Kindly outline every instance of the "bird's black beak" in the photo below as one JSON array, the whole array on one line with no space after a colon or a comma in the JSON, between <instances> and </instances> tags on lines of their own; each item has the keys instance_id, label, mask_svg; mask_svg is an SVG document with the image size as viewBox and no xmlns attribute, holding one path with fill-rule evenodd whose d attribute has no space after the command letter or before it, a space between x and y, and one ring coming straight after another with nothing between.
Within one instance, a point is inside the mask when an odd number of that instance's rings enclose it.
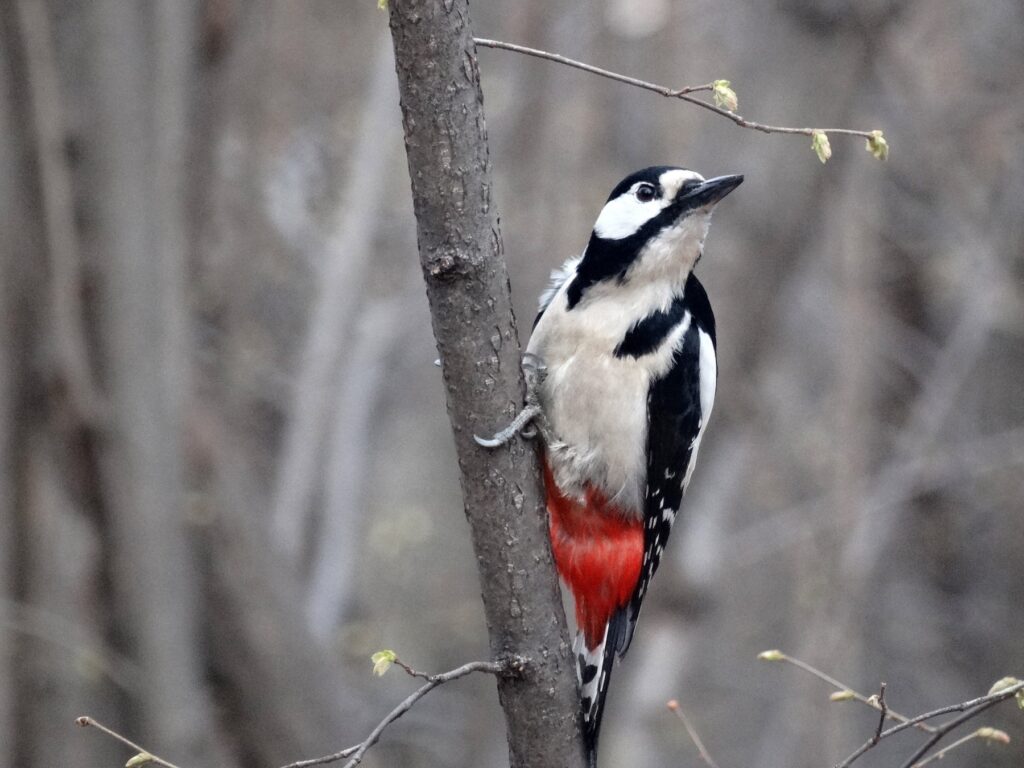
<instances>
[{"instance_id":1,"label":"bird's black beak","mask_svg":"<svg viewBox=\"0 0 1024 768\"><path fill-rule=\"evenodd\" d=\"M743 175L726 175L706 180L685 194L685 201L687 208L695 208L713 205L722 199L738 186L744 179Z\"/></svg>"}]
</instances>

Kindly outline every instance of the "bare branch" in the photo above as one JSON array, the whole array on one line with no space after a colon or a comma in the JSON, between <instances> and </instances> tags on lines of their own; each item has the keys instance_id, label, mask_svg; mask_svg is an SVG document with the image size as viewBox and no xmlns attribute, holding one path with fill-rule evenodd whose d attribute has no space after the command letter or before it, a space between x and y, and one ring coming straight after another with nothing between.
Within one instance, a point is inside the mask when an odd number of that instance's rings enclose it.
<instances>
[{"instance_id":1,"label":"bare branch","mask_svg":"<svg viewBox=\"0 0 1024 768\"><path fill-rule=\"evenodd\" d=\"M897 721L904 727L911 725L932 734L936 729L920 721L927 718L915 718L913 722L907 717L885 706L884 710L880 703L880 697L868 697L856 691L851 687L821 671L806 662L776 650L763 653L759 658L771 661L780 661L788 663L802 670L835 687L841 692L846 693L852 698L872 708L883 712L883 717Z\"/></svg>"},{"instance_id":2,"label":"bare branch","mask_svg":"<svg viewBox=\"0 0 1024 768\"><path fill-rule=\"evenodd\" d=\"M713 83L674 89L593 66L558 54L501 41L482 38L474 38L476 46L511 51L555 62L593 74L653 92L669 98L678 98L719 115L742 127L767 133L793 134L811 136L819 133L855 136L870 139L878 136L877 132L839 128L822 128L775 126L749 120L736 113L700 99L690 94L703 91L711 91L715 88Z\"/></svg>"},{"instance_id":3,"label":"bare branch","mask_svg":"<svg viewBox=\"0 0 1024 768\"><path fill-rule=\"evenodd\" d=\"M699 735L681 708L677 700L673 699L667 703L667 707L678 717L690 738L698 750L700 756L706 764L712 768L719 768L704 745Z\"/></svg>"},{"instance_id":4,"label":"bare branch","mask_svg":"<svg viewBox=\"0 0 1024 768\"><path fill-rule=\"evenodd\" d=\"M1024 681L997 693L988 695L953 707L945 708L946 712L967 710L960 716L939 727L933 735L905 762L901 768L913 768L922 757L941 739L950 732L988 709L1024 690ZM889 729L893 732L897 729Z\"/></svg>"},{"instance_id":5,"label":"bare branch","mask_svg":"<svg viewBox=\"0 0 1024 768\"><path fill-rule=\"evenodd\" d=\"M332 763L347 758L351 758L344 768L355 768L362 760L367 750L377 743L385 728L410 710L414 704L431 691L443 684L477 672L483 672L500 676L519 676L525 667L527 661L520 657L512 657L497 661L481 661L471 662L444 673L430 674L417 671L396 657L393 662L413 677L424 678L427 682L395 707L371 732L364 741L334 753L315 758L292 762L281 768L305 768ZM81 716L75 721L80 727L90 726L95 728L146 757L147 761L168 768L180 768L174 764L158 756L107 726L88 716Z\"/></svg>"},{"instance_id":6,"label":"bare branch","mask_svg":"<svg viewBox=\"0 0 1024 768\"><path fill-rule=\"evenodd\" d=\"M883 728L885 723L887 711L887 706L884 699L886 684L882 682L879 695L870 698L877 702L881 712L878 725L874 734L871 738L860 747L857 751L847 758L847 764L851 763L857 759L866 752L876 746L883 737Z\"/></svg>"},{"instance_id":7,"label":"bare branch","mask_svg":"<svg viewBox=\"0 0 1024 768\"><path fill-rule=\"evenodd\" d=\"M979 728L973 732L957 740L923 760L915 764L912 768L920 768L934 761L943 759L947 754L972 740L979 738L984 738L988 740L997 741L1001 743L1009 743L1009 738L1004 732L991 728Z\"/></svg>"},{"instance_id":8,"label":"bare branch","mask_svg":"<svg viewBox=\"0 0 1024 768\"><path fill-rule=\"evenodd\" d=\"M880 686L880 691L876 698L878 706L880 710L880 716L876 731L873 737L873 743L877 744L880 739L885 724L887 713L887 706L885 700L886 683L882 682Z\"/></svg>"},{"instance_id":9,"label":"bare branch","mask_svg":"<svg viewBox=\"0 0 1024 768\"><path fill-rule=\"evenodd\" d=\"M713 83L696 86L689 86L678 89L674 89L652 83L601 68L554 53L496 40L481 38L473 38L477 46L511 51L555 62L612 80L648 90L666 97L677 98L690 93L713 90Z\"/></svg>"},{"instance_id":10,"label":"bare branch","mask_svg":"<svg viewBox=\"0 0 1024 768\"><path fill-rule=\"evenodd\" d=\"M426 683L410 695L391 711L371 732L367 738L361 743L331 754L316 758L289 763L281 768L306 768L310 766L323 765L351 757L345 768L353 768L359 764L368 749L376 744L385 728L406 713L421 698L438 686L476 672L484 672L497 675L503 675L520 670L524 662L520 659L509 660L502 662L471 662L445 673L430 675L415 670L396 658L393 662L412 676L427 679Z\"/></svg>"},{"instance_id":11,"label":"bare branch","mask_svg":"<svg viewBox=\"0 0 1024 768\"><path fill-rule=\"evenodd\" d=\"M923 745L901 768L918 768L918 762L937 742L954 729L998 703L1019 694L1024 688L1024 681L1018 681L1013 678L1005 678L993 687L993 692L971 700L947 706L910 718L900 715L889 708L885 700L886 683L882 683L879 694L866 698L839 681L805 662L787 655L778 650L770 650L759 653L758 658L767 661L785 661L840 689L833 696L833 700L855 699L878 710L880 714L879 723L872 737L834 768L847 768L881 741L904 730L913 727L926 731L930 736ZM1006 734L995 729L983 728L976 732L978 736L1005 743L1009 741ZM927 725L925 721L953 712L964 712L965 714L939 726ZM882 729L887 718L898 720L899 724L886 730ZM946 748L944 753L968 741L974 736L962 739ZM937 758L933 756L927 762Z\"/></svg>"},{"instance_id":12,"label":"bare branch","mask_svg":"<svg viewBox=\"0 0 1024 768\"><path fill-rule=\"evenodd\" d=\"M167 768L179 768L178 766L156 755L130 740L124 736L94 719L88 716L81 716L76 719L76 724L81 727L93 727L130 748L140 755L144 755L148 758L148 762Z\"/></svg>"},{"instance_id":13,"label":"bare branch","mask_svg":"<svg viewBox=\"0 0 1024 768\"><path fill-rule=\"evenodd\" d=\"M1024 680L1001 691L956 704L942 707L909 719L878 734L842 762L837 764L836 768L846 768L879 742L910 727L919 727L926 720L954 712L964 712L964 714L938 727L929 727L930 737L920 749L904 764L903 768L911 768L942 738L956 728L998 703L1012 697L1024 689Z\"/></svg>"}]
</instances>

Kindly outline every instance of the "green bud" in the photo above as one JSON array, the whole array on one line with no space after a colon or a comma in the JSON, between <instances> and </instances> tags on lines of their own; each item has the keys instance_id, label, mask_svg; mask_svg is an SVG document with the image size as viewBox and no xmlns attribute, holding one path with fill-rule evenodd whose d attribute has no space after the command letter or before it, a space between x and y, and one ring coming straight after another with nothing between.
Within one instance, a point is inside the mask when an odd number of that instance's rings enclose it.
<instances>
[{"instance_id":1,"label":"green bud","mask_svg":"<svg viewBox=\"0 0 1024 768\"><path fill-rule=\"evenodd\" d=\"M824 132L819 130L812 133L812 148L816 154L821 163L825 163L830 159L832 152L829 140L827 136Z\"/></svg>"},{"instance_id":2,"label":"green bud","mask_svg":"<svg viewBox=\"0 0 1024 768\"><path fill-rule=\"evenodd\" d=\"M375 653L370 657L373 664L373 673L378 676L383 676L395 661L397 656L393 650L382 650Z\"/></svg>"},{"instance_id":3,"label":"green bud","mask_svg":"<svg viewBox=\"0 0 1024 768\"><path fill-rule=\"evenodd\" d=\"M1008 676L1001 679L994 683L990 689L987 695L994 695L1013 687L1021 682L1020 680L1014 677Z\"/></svg>"},{"instance_id":4,"label":"green bud","mask_svg":"<svg viewBox=\"0 0 1024 768\"><path fill-rule=\"evenodd\" d=\"M785 655L779 650L774 649L764 651L758 654L757 658L760 660L775 662L776 661L781 661L785 659Z\"/></svg>"},{"instance_id":5,"label":"green bud","mask_svg":"<svg viewBox=\"0 0 1024 768\"><path fill-rule=\"evenodd\" d=\"M136 768L154 761L154 759L152 755L146 752L140 752L125 763L125 768Z\"/></svg>"},{"instance_id":6,"label":"green bud","mask_svg":"<svg viewBox=\"0 0 1024 768\"><path fill-rule=\"evenodd\" d=\"M713 96L716 107L723 108L731 112L735 112L738 107L738 98L735 92L731 87L730 81L722 79L713 82Z\"/></svg>"},{"instance_id":7,"label":"green bud","mask_svg":"<svg viewBox=\"0 0 1024 768\"><path fill-rule=\"evenodd\" d=\"M855 694L849 690L844 690L838 691L832 693L829 698L831 702L842 702L851 700L855 698Z\"/></svg>"},{"instance_id":8,"label":"green bud","mask_svg":"<svg viewBox=\"0 0 1024 768\"><path fill-rule=\"evenodd\" d=\"M975 733L975 735L986 740L998 742L1004 744L1009 744L1011 740L1007 733L1001 730L990 727L981 727Z\"/></svg>"},{"instance_id":9,"label":"green bud","mask_svg":"<svg viewBox=\"0 0 1024 768\"><path fill-rule=\"evenodd\" d=\"M866 141L866 150L875 158L881 160L887 160L889 152L889 148L881 130L874 130Z\"/></svg>"},{"instance_id":10,"label":"green bud","mask_svg":"<svg viewBox=\"0 0 1024 768\"><path fill-rule=\"evenodd\" d=\"M378 0L378 9L382 11L387 11L388 7L388 0Z\"/></svg>"}]
</instances>

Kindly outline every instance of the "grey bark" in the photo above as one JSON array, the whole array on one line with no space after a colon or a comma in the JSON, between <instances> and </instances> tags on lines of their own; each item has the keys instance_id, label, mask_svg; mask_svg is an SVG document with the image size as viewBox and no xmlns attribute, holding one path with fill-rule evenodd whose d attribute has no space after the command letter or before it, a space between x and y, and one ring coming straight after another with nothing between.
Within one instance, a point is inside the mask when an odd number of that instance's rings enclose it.
<instances>
[{"instance_id":1,"label":"grey bark","mask_svg":"<svg viewBox=\"0 0 1024 768\"><path fill-rule=\"evenodd\" d=\"M475 445L472 434L493 432L522 403L524 388L519 347L496 209L491 200L493 186L476 56L466 0L391 0L390 13L421 262L444 379L449 414L459 459L466 515L470 525L493 655L520 654L531 661L522 678L500 678L497 691L506 717L511 766L566 768L584 765L578 726L578 701L567 631L551 556L536 452L519 442L492 453Z\"/></svg>"}]
</instances>

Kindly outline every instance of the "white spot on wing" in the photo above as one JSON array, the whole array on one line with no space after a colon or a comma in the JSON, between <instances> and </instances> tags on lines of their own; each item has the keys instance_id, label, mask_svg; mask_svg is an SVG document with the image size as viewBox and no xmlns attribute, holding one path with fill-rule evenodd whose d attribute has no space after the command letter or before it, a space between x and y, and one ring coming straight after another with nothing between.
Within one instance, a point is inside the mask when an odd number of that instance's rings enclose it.
<instances>
[{"instance_id":1,"label":"white spot on wing","mask_svg":"<svg viewBox=\"0 0 1024 768\"><path fill-rule=\"evenodd\" d=\"M717 362L713 343L709 334L702 329L698 329L700 345L699 350L699 391L701 411L698 433L692 445L691 455L684 478L684 488L688 485L696 463L696 459L702 437L714 404L717 380Z\"/></svg>"},{"instance_id":2,"label":"white spot on wing","mask_svg":"<svg viewBox=\"0 0 1024 768\"><path fill-rule=\"evenodd\" d=\"M717 373L717 366L715 350L711 337L703 329L699 329L700 346L699 355L700 385L700 398L701 410L700 427L702 432L712 410L716 393Z\"/></svg>"}]
</instances>

